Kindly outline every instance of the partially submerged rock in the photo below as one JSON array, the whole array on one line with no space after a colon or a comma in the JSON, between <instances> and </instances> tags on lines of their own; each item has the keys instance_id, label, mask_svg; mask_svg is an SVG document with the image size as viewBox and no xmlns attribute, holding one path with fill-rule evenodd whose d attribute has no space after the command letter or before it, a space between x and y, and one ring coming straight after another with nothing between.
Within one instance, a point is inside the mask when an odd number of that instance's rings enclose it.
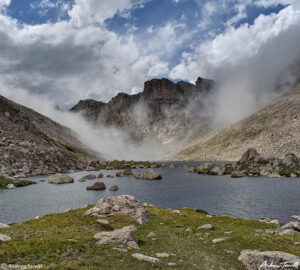
<instances>
[{"instance_id":1,"label":"partially submerged rock","mask_svg":"<svg viewBox=\"0 0 300 270\"><path fill-rule=\"evenodd\" d=\"M290 254L282 252L276 251L268 251L262 252L255 250L243 250L240 255L238 259L246 268L248 270L255 270L260 269L265 270L271 268L270 265L276 266L272 268L282 269L281 268L300 270L300 257Z\"/></svg>"},{"instance_id":2,"label":"partially submerged rock","mask_svg":"<svg viewBox=\"0 0 300 270\"><path fill-rule=\"evenodd\" d=\"M110 187L109 190L113 191L117 191L119 189L118 185L114 185Z\"/></svg>"},{"instance_id":3,"label":"partially submerged rock","mask_svg":"<svg viewBox=\"0 0 300 270\"><path fill-rule=\"evenodd\" d=\"M89 186L85 189L88 190L102 190L106 189L106 187L104 183L102 182L97 182L95 183L91 186Z\"/></svg>"},{"instance_id":4,"label":"partially submerged rock","mask_svg":"<svg viewBox=\"0 0 300 270\"><path fill-rule=\"evenodd\" d=\"M152 169L149 169L144 172L145 173L139 174L134 174L134 177L138 179L143 179L154 180L158 180L162 179L162 176L158 173Z\"/></svg>"},{"instance_id":5,"label":"partially submerged rock","mask_svg":"<svg viewBox=\"0 0 300 270\"><path fill-rule=\"evenodd\" d=\"M231 173L231 178L240 178L244 177L244 173L243 172L235 171Z\"/></svg>"},{"instance_id":6,"label":"partially submerged rock","mask_svg":"<svg viewBox=\"0 0 300 270\"><path fill-rule=\"evenodd\" d=\"M99 245L115 243L127 244L128 242L132 241L136 242L137 240L136 238L137 228L133 225L129 226L128 226L121 228L121 229L109 232L103 232L97 233L97 234L93 236L98 240L96 244Z\"/></svg>"},{"instance_id":7,"label":"partially submerged rock","mask_svg":"<svg viewBox=\"0 0 300 270\"><path fill-rule=\"evenodd\" d=\"M58 174L53 175L48 178L48 183L59 184L72 183L74 182L74 178L70 176L58 173Z\"/></svg>"},{"instance_id":8,"label":"partially submerged rock","mask_svg":"<svg viewBox=\"0 0 300 270\"><path fill-rule=\"evenodd\" d=\"M141 202L134 197L129 195L119 195L121 196L116 196L104 198L100 199L95 206L86 212L83 216L93 216L108 217L119 213L121 214L128 215L132 217L137 220L140 224L144 224L150 221L150 215L148 210L143 206Z\"/></svg>"},{"instance_id":9,"label":"partially submerged rock","mask_svg":"<svg viewBox=\"0 0 300 270\"><path fill-rule=\"evenodd\" d=\"M98 178L103 178L104 177L103 173L99 173L97 177Z\"/></svg>"},{"instance_id":10,"label":"partially submerged rock","mask_svg":"<svg viewBox=\"0 0 300 270\"><path fill-rule=\"evenodd\" d=\"M90 175L87 175L79 179L79 182L85 182L85 180L92 180L96 179L96 175L92 174L88 174Z\"/></svg>"}]
</instances>

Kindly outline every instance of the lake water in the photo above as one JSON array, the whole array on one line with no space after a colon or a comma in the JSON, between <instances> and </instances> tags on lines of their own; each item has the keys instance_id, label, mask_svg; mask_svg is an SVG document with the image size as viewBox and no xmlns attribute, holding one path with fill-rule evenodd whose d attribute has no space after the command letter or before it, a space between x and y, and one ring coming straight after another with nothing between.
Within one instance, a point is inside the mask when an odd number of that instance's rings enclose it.
<instances>
[{"instance_id":1,"label":"lake water","mask_svg":"<svg viewBox=\"0 0 300 270\"><path fill-rule=\"evenodd\" d=\"M133 195L143 202L147 202L162 208L180 208L184 207L201 208L217 215L226 215L234 217L257 219L263 216L278 219L282 222L287 222L293 214L300 214L300 179L284 178L279 179L265 178L231 178L227 176L211 176L192 174L181 168L170 169L164 168L156 170L163 176L163 180L138 180L133 177L111 178L88 180L84 183L78 182L78 179L85 175L99 172L81 172L69 174L75 178L75 183L71 184L57 185L40 182L36 185L10 190L0 190L0 222L5 223L23 221L48 214L61 212L69 208L76 209L88 204L95 204L100 198L124 194ZM108 188L103 191L86 191L86 186L91 185L97 181L103 181ZM46 176L31 177L34 181L47 180ZM113 184L119 185L119 190L115 192L108 189ZM102 171L105 175L114 174L118 171Z\"/></svg>"}]
</instances>

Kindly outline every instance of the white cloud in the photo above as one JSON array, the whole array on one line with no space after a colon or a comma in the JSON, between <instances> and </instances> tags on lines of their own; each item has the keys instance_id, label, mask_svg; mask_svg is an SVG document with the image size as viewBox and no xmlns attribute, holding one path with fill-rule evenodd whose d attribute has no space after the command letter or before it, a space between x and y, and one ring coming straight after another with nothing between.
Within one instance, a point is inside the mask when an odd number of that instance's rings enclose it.
<instances>
[{"instance_id":1,"label":"white cloud","mask_svg":"<svg viewBox=\"0 0 300 270\"><path fill-rule=\"evenodd\" d=\"M267 16L261 15L256 19L253 25L244 24L238 28L228 27L225 32L199 46L194 53L184 53L182 62L171 70L170 74L172 78L181 78L194 81L199 74L216 79L222 83L219 94L215 97L216 115L215 119L223 123L235 121L246 116L268 100L274 93L273 91L278 80L282 78L283 73L300 58L300 39L299 35L300 29L300 13L297 6L289 6L281 11L277 14L271 14Z\"/></svg>"}]
</instances>

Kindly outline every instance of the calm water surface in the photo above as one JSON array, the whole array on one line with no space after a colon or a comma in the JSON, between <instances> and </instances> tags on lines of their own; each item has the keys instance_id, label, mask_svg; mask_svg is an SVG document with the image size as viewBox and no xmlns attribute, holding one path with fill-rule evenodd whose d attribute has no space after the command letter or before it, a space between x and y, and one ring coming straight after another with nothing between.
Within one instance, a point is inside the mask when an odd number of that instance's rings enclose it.
<instances>
[{"instance_id":1,"label":"calm water surface","mask_svg":"<svg viewBox=\"0 0 300 270\"><path fill-rule=\"evenodd\" d=\"M140 201L149 203L162 208L180 208L184 207L201 208L217 215L226 215L234 217L256 219L263 216L277 218L282 222L287 222L292 214L300 214L300 179L284 178L280 179L260 178L239 178L235 179L225 176L209 176L192 174L181 168L169 169L156 169L163 176L163 180L137 180L133 177L109 178L90 180L84 183L78 182L79 178L87 174L99 172L81 172L69 174L75 178L75 183L71 184L57 185L40 182L36 185L10 190L0 190L0 222L4 223L13 222L19 222L48 214L62 212L67 208L77 209L86 204L95 204L100 198L114 195L129 194L137 197ZM103 181L108 188L116 183L120 189L115 192L109 190L99 191L86 191L86 186L91 185L97 181ZM46 176L30 178L35 181L48 180ZM118 171L102 171L104 175L113 174Z\"/></svg>"}]
</instances>

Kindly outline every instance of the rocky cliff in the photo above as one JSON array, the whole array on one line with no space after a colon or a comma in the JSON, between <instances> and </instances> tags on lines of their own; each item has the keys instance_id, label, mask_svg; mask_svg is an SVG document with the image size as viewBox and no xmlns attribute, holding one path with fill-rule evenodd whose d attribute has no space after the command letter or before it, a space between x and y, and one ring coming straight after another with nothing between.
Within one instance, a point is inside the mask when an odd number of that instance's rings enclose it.
<instances>
[{"instance_id":1,"label":"rocky cliff","mask_svg":"<svg viewBox=\"0 0 300 270\"><path fill-rule=\"evenodd\" d=\"M120 93L109 102L105 103L93 100L82 100L70 110L73 112L80 112L89 120L94 122L94 124L108 126L115 126L126 131L136 139L141 139L147 137L154 137L159 139L162 143L166 144L170 142L180 141L188 135L187 129L195 131L197 126L204 130L205 128L205 119L201 115L201 109L204 108L203 97L207 96L215 83L211 80L200 78L193 84L182 81L175 83L165 78L162 79L155 79L145 82L143 92L135 95L129 95L124 93ZM197 108L193 108L192 104L197 104Z\"/></svg>"},{"instance_id":2,"label":"rocky cliff","mask_svg":"<svg viewBox=\"0 0 300 270\"><path fill-rule=\"evenodd\" d=\"M17 177L25 177L29 175L40 174L45 174L59 172L65 172L69 170L80 170L86 168L88 164L88 154L89 150L82 145L74 136L72 131L54 122L48 118L30 109L15 103L1 96L0 97L0 176L5 175Z\"/></svg>"},{"instance_id":3,"label":"rocky cliff","mask_svg":"<svg viewBox=\"0 0 300 270\"><path fill-rule=\"evenodd\" d=\"M299 137L300 131L300 84L298 84L276 100L264 107L264 108L243 120L225 129L215 131L203 137L199 138L197 142L187 147L174 156L178 159L199 160L210 160L237 161L244 152L249 148L254 148L267 158L284 158L287 153L293 153L300 157L300 141Z\"/></svg>"}]
</instances>

